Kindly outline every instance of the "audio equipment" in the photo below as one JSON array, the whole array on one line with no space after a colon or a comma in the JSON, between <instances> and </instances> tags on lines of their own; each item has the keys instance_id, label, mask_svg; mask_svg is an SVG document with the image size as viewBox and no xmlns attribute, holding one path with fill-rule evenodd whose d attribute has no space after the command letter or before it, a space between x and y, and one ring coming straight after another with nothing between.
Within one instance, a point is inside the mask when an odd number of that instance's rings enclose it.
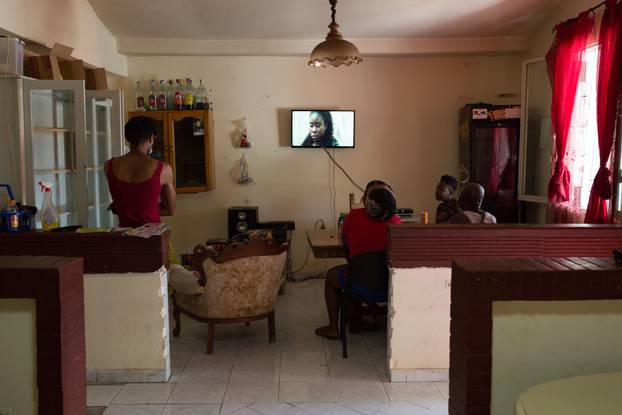
<instances>
[{"instance_id":1,"label":"audio equipment","mask_svg":"<svg viewBox=\"0 0 622 415\"><path fill-rule=\"evenodd\" d=\"M256 229L258 224L258 207L230 207L228 210L228 237L230 239L239 234L244 233L251 229Z\"/></svg>"}]
</instances>

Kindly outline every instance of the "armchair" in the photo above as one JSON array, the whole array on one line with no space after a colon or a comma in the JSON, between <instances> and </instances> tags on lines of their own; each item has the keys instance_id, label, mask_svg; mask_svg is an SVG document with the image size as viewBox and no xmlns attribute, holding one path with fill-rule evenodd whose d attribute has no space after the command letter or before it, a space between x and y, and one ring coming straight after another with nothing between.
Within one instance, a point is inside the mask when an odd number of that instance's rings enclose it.
<instances>
[{"instance_id":1,"label":"armchair","mask_svg":"<svg viewBox=\"0 0 622 415\"><path fill-rule=\"evenodd\" d=\"M245 242L231 244L225 248L216 256L204 246L199 245L194 248L192 261L201 275L199 279L200 288L197 294L186 294L176 291L173 298L174 307L173 314L175 325L173 336L178 337L181 329L180 316L181 312L191 318L208 324L207 354L212 354L215 334L215 325L247 322L267 318L269 330L269 342L275 342L275 303L280 286L287 253L287 245L280 246L272 241L253 238Z\"/></svg>"}]
</instances>

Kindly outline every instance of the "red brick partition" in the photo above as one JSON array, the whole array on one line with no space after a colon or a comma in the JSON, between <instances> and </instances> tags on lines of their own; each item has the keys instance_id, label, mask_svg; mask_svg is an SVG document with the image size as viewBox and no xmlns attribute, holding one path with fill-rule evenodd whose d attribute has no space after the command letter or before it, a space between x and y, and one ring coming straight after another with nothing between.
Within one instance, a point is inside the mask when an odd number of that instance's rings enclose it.
<instances>
[{"instance_id":1,"label":"red brick partition","mask_svg":"<svg viewBox=\"0 0 622 415\"><path fill-rule=\"evenodd\" d=\"M622 225L536 225L530 224L510 225L429 225L401 224L388 226L389 246L389 261L392 268L437 267L450 267L453 260L458 258L547 257L588 256L602 257L611 255L611 249L622 248Z\"/></svg>"},{"instance_id":2,"label":"red brick partition","mask_svg":"<svg viewBox=\"0 0 622 415\"><path fill-rule=\"evenodd\" d=\"M36 300L36 328L38 407L38 413L48 415L84 415L86 411L86 365L84 325L83 260L78 258L32 256L0 256L0 298L32 298Z\"/></svg>"},{"instance_id":3,"label":"red brick partition","mask_svg":"<svg viewBox=\"0 0 622 415\"><path fill-rule=\"evenodd\" d=\"M622 299L622 266L615 265L611 258L551 258L460 260L453 262L451 295L449 415L489 415L491 398L492 345L492 301L545 301Z\"/></svg>"},{"instance_id":4,"label":"red brick partition","mask_svg":"<svg viewBox=\"0 0 622 415\"><path fill-rule=\"evenodd\" d=\"M148 238L125 236L120 232L98 233L51 232L32 231L20 233L0 233L0 255L39 255L73 257L82 257L84 261L84 270L85 274L105 273L153 272L159 269L164 265L168 266L169 260L169 242L170 232L168 231L161 235Z\"/></svg>"}]
</instances>

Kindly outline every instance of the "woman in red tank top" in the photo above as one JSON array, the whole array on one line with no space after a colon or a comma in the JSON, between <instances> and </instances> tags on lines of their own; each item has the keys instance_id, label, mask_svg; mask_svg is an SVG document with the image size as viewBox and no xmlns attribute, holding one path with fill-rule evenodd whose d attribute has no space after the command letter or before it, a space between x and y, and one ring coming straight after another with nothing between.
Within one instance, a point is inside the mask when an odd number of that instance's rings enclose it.
<instances>
[{"instance_id":1,"label":"woman in red tank top","mask_svg":"<svg viewBox=\"0 0 622 415\"><path fill-rule=\"evenodd\" d=\"M152 119L142 116L131 119L125 126L125 136L130 145L130 152L123 156L109 160L105 165L105 171L113 201L112 209L119 217L119 226L124 227L136 227L148 223L160 223L160 215L172 215L175 209L176 197L173 181L173 174L170 165L162 161L151 159L149 155L153 146L156 132Z\"/></svg>"}]
</instances>

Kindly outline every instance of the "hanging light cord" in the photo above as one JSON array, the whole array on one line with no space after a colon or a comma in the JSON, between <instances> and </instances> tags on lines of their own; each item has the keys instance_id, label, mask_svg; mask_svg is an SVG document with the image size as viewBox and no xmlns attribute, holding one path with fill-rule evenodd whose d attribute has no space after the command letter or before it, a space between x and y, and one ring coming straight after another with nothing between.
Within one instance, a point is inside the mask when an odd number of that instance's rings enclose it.
<instances>
[{"instance_id":1,"label":"hanging light cord","mask_svg":"<svg viewBox=\"0 0 622 415\"><path fill-rule=\"evenodd\" d=\"M335 24L336 8L336 6L337 0L329 0L329 1L331 5L331 15L332 23Z\"/></svg>"}]
</instances>

